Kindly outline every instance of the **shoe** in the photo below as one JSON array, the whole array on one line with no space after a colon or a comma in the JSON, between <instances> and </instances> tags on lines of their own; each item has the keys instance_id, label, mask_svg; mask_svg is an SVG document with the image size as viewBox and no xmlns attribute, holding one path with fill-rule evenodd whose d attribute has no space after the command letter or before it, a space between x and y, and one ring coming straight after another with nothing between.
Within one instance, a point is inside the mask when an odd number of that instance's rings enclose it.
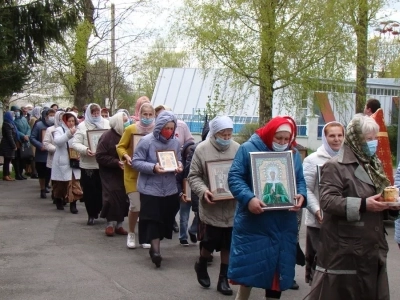
<instances>
[{"instance_id":1,"label":"shoe","mask_svg":"<svg viewBox=\"0 0 400 300\"><path fill-rule=\"evenodd\" d=\"M134 249L136 248L135 237L135 233L128 233L127 238L127 247L130 249Z\"/></svg>"},{"instance_id":2,"label":"shoe","mask_svg":"<svg viewBox=\"0 0 400 300\"><path fill-rule=\"evenodd\" d=\"M50 193L50 191L48 187L46 187L45 190L46 193Z\"/></svg>"},{"instance_id":3,"label":"shoe","mask_svg":"<svg viewBox=\"0 0 400 300\"><path fill-rule=\"evenodd\" d=\"M197 276L197 279L200 285L207 288L210 287L210 278L207 271L207 258L203 257L200 257L198 261L195 264L194 268L196 272Z\"/></svg>"},{"instance_id":4,"label":"shoe","mask_svg":"<svg viewBox=\"0 0 400 300\"><path fill-rule=\"evenodd\" d=\"M196 234L193 234L189 232L190 241L193 243L197 243L197 238Z\"/></svg>"},{"instance_id":5,"label":"shoe","mask_svg":"<svg viewBox=\"0 0 400 300\"><path fill-rule=\"evenodd\" d=\"M78 214L78 211L76 207L76 202L71 202L70 205L70 212L73 214Z\"/></svg>"},{"instance_id":6,"label":"shoe","mask_svg":"<svg viewBox=\"0 0 400 300\"><path fill-rule=\"evenodd\" d=\"M217 287L217 291L223 294L224 295L233 295L233 292L229 285L227 277L224 275L219 275L219 278Z\"/></svg>"},{"instance_id":7,"label":"shoe","mask_svg":"<svg viewBox=\"0 0 400 300\"><path fill-rule=\"evenodd\" d=\"M295 280L294 281L292 287L289 288L293 290L298 290L299 289L299 285L297 284Z\"/></svg>"},{"instance_id":8,"label":"shoe","mask_svg":"<svg viewBox=\"0 0 400 300\"><path fill-rule=\"evenodd\" d=\"M40 191L40 198L45 199L47 198L45 190L44 189Z\"/></svg>"},{"instance_id":9,"label":"shoe","mask_svg":"<svg viewBox=\"0 0 400 300\"><path fill-rule=\"evenodd\" d=\"M88 219L87 225L94 225L94 218L90 217Z\"/></svg>"},{"instance_id":10,"label":"shoe","mask_svg":"<svg viewBox=\"0 0 400 300\"><path fill-rule=\"evenodd\" d=\"M18 176L24 180L27 180L27 177L26 177L21 174Z\"/></svg>"},{"instance_id":11,"label":"shoe","mask_svg":"<svg viewBox=\"0 0 400 300\"><path fill-rule=\"evenodd\" d=\"M114 236L114 228L112 226L108 226L107 228L106 226L105 232L106 236L110 236L110 237Z\"/></svg>"},{"instance_id":12,"label":"shoe","mask_svg":"<svg viewBox=\"0 0 400 300\"><path fill-rule=\"evenodd\" d=\"M30 176L32 180L33 179L38 179L39 178L37 174L34 174Z\"/></svg>"},{"instance_id":13,"label":"shoe","mask_svg":"<svg viewBox=\"0 0 400 300\"><path fill-rule=\"evenodd\" d=\"M20 175L16 175L15 178L17 180L23 180L23 179Z\"/></svg>"},{"instance_id":14,"label":"shoe","mask_svg":"<svg viewBox=\"0 0 400 300\"><path fill-rule=\"evenodd\" d=\"M146 243L141 244L142 248L145 249L150 249L151 247L151 245Z\"/></svg>"},{"instance_id":15,"label":"shoe","mask_svg":"<svg viewBox=\"0 0 400 300\"><path fill-rule=\"evenodd\" d=\"M4 176L3 179L3 181L15 181L15 179L14 179L9 176Z\"/></svg>"},{"instance_id":16,"label":"shoe","mask_svg":"<svg viewBox=\"0 0 400 300\"><path fill-rule=\"evenodd\" d=\"M189 244L187 240L180 240L180 245L185 247L189 246Z\"/></svg>"},{"instance_id":17,"label":"shoe","mask_svg":"<svg viewBox=\"0 0 400 300\"><path fill-rule=\"evenodd\" d=\"M59 198L57 198L56 201L56 206L57 210L64 210L64 207L62 202L63 200Z\"/></svg>"},{"instance_id":18,"label":"shoe","mask_svg":"<svg viewBox=\"0 0 400 300\"><path fill-rule=\"evenodd\" d=\"M162 258L160 254L161 253L157 253L153 252L151 258L152 262L156 265L156 268L160 268L161 264Z\"/></svg>"},{"instance_id":19,"label":"shoe","mask_svg":"<svg viewBox=\"0 0 400 300\"><path fill-rule=\"evenodd\" d=\"M176 233L180 232L179 231L179 227L176 221L175 221L173 225L173 231Z\"/></svg>"},{"instance_id":20,"label":"shoe","mask_svg":"<svg viewBox=\"0 0 400 300\"><path fill-rule=\"evenodd\" d=\"M115 233L121 235L128 235L128 232L122 227L117 228L115 229Z\"/></svg>"}]
</instances>

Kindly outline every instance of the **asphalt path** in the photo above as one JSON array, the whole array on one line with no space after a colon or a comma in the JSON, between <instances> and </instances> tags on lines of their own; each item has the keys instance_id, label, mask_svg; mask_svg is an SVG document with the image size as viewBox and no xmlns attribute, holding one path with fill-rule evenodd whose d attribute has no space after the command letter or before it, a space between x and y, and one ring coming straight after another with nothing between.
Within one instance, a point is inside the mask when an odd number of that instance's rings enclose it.
<instances>
[{"instance_id":1,"label":"asphalt path","mask_svg":"<svg viewBox=\"0 0 400 300\"><path fill-rule=\"evenodd\" d=\"M65 211L57 211L50 199L39 199L38 180L30 179L24 181L6 182L0 180L0 299L32 300L57 299L61 300L74 299L90 300L109 299L141 299L145 300L172 299L234 299L235 296L224 296L216 291L219 269L218 253L209 269L212 284L209 289L202 288L197 282L193 267L198 254L198 248L195 244L188 247L180 247L177 234L170 240L161 241L163 261L160 269L156 269L149 259L148 250L140 248L132 250L126 248L126 236L106 237L104 233L105 220L99 219L94 226L86 226L87 217L83 203L78 203L79 215L70 214L68 205ZM392 299L400 299L400 252L393 238L394 231L393 223L387 223L388 239L390 249L388 257L388 270ZM304 281L304 268L296 267L296 279L301 288L296 291L290 290L283 293L281 299L302 300L311 289ZM254 288L250 299L263 299L263 290ZM303 249L305 244L305 229L303 225L300 234L300 243ZM238 287L232 286L235 295Z\"/></svg>"}]
</instances>

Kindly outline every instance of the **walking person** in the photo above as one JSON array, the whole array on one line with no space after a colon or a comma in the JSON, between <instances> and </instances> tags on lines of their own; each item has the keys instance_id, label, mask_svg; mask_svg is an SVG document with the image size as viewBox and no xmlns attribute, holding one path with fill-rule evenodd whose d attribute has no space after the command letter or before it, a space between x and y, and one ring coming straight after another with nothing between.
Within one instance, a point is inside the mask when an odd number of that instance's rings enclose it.
<instances>
[{"instance_id":1,"label":"walking person","mask_svg":"<svg viewBox=\"0 0 400 300\"><path fill-rule=\"evenodd\" d=\"M2 138L0 144L0 155L4 157L3 168L3 181L12 181L16 180L10 176L10 164L12 160L15 156L15 152L17 151L17 147L18 135L16 126L14 123L14 112L9 111L4 114L4 118L2 128Z\"/></svg>"},{"instance_id":2,"label":"walking person","mask_svg":"<svg viewBox=\"0 0 400 300\"><path fill-rule=\"evenodd\" d=\"M155 124L155 112L153 106L147 101L146 101L139 107L139 118L135 123L131 125L129 120L123 124L125 129L117 146L117 150L120 160L124 162L124 183L125 191L129 199L128 226L127 247L131 249L136 248L136 238L135 231L140 209L140 195L137 189L137 185L138 171L132 168L132 159L133 155L132 151L133 139L133 134L145 135L153 132ZM150 248L149 242L141 243L143 248Z\"/></svg>"},{"instance_id":3,"label":"walking person","mask_svg":"<svg viewBox=\"0 0 400 300\"><path fill-rule=\"evenodd\" d=\"M172 112L165 111L158 116L153 133L142 137L136 147L132 161L132 167L140 172L137 183L137 188L140 193L140 204L139 243L141 244L150 242L151 246L149 253L152 261L158 269L161 265L162 258L160 248L160 241L165 238L171 239L175 214L179 206L179 199L175 176L175 173L179 173L183 171L181 161L180 144L174 137L176 126L176 119ZM174 151L178 161L178 167L174 172L166 171L159 163L157 157L157 151L163 150Z\"/></svg>"},{"instance_id":4,"label":"walking person","mask_svg":"<svg viewBox=\"0 0 400 300\"><path fill-rule=\"evenodd\" d=\"M45 109L42 113L42 118L34 126L30 138L31 143L36 147L35 156L35 165L37 173L38 173L40 190L40 198L47 198L46 193L50 192L49 188L49 184L51 176L51 170L46 166L47 160L47 156L48 152L45 148L43 144L43 140L46 129L54 124L55 118L55 111L52 109Z\"/></svg>"},{"instance_id":5,"label":"walking person","mask_svg":"<svg viewBox=\"0 0 400 300\"><path fill-rule=\"evenodd\" d=\"M129 233L122 227L125 216L128 214L129 198L125 192L123 176L124 163L120 161L117 152L116 146L120 140L124 130L124 123L128 121L128 116L121 112L120 112L109 118L109 121L111 129L105 132L100 138L96 151L96 160L99 165L99 171L102 184L102 191L103 205L100 217L106 218L107 222L105 233L108 236L113 236L115 233L121 235L126 235Z\"/></svg>"},{"instance_id":6,"label":"walking person","mask_svg":"<svg viewBox=\"0 0 400 300\"><path fill-rule=\"evenodd\" d=\"M55 130L54 133L54 143L56 147L53 160L51 176L53 183L53 194L56 204L57 210L64 210L64 200L70 204L70 211L73 215L78 213L76 205L77 200L81 199L83 193L82 193L79 182L81 175L81 171L77 166L72 168L70 151L72 144L72 140L77 131L76 126L79 124L75 113L71 112L62 113L62 120Z\"/></svg>"},{"instance_id":7,"label":"walking person","mask_svg":"<svg viewBox=\"0 0 400 300\"><path fill-rule=\"evenodd\" d=\"M251 136L249 140L241 145L237 153L230 170L228 179L230 191L238 202L233 229L228 277L233 282L240 285L236 299L241 300L249 299L252 287L264 288L266 299L280 299L281 292L293 287L296 261L298 226L297 213L306 203L306 188L300 154L293 146L296 127L294 122L284 117L275 117L264 126L260 128ZM292 151L297 192L295 196L297 203L294 207L288 210L274 210L264 211L265 202L255 196L252 185L252 172L249 152L272 152L275 151Z\"/></svg>"},{"instance_id":8,"label":"walking person","mask_svg":"<svg viewBox=\"0 0 400 300\"><path fill-rule=\"evenodd\" d=\"M83 191L83 197L88 217L87 225L94 225L94 220L97 219L102 208L102 186L100 177L98 164L95 157L95 153L90 150L87 135L87 130L104 129L110 129L109 121L101 117L100 113L101 109L99 105L95 103L90 103L85 110L85 119L78 126L72 144L72 148L76 150L80 155L79 165L81 169L81 181L80 181Z\"/></svg>"},{"instance_id":9,"label":"walking person","mask_svg":"<svg viewBox=\"0 0 400 300\"><path fill-rule=\"evenodd\" d=\"M317 257L317 250L319 242L320 227L322 223L323 217L320 205L319 194L319 177L317 167L321 168L324 163L338 154L344 140L344 134L345 128L338 122L334 121L328 123L323 127L322 134L322 144L316 151L305 158L303 164L304 176L307 186L307 207L305 220L306 230L306 249L305 254L306 266L305 281L311 285L313 276L315 272L316 261Z\"/></svg>"},{"instance_id":10,"label":"walking person","mask_svg":"<svg viewBox=\"0 0 400 300\"><path fill-rule=\"evenodd\" d=\"M221 259L220 270L217 287L217 290L224 295L232 295L232 291L229 285L227 275L229 260L229 253L231 245L232 229L236 205L236 200L219 201L213 202L213 195L209 184L210 180L207 170L206 163L209 161L233 159L239 147L238 143L232 140L233 126L233 121L227 116L215 117L209 124L210 130L208 139L197 146L191 161L189 174L187 178L192 190L199 198L199 215L203 234L200 238L202 246L199 258L195 264L195 270L199 284L204 287L210 287L210 279L207 269L207 264L211 255L214 251L221 252Z\"/></svg>"}]
</instances>

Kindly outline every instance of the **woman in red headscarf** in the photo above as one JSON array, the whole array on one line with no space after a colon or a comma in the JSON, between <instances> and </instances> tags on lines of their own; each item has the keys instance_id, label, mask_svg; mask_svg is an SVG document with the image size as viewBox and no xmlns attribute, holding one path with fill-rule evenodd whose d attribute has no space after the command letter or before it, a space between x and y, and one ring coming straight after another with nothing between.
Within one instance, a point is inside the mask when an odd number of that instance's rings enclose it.
<instances>
[{"instance_id":1,"label":"woman in red headscarf","mask_svg":"<svg viewBox=\"0 0 400 300\"><path fill-rule=\"evenodd\" d=\"M231 281L241 285L236 299L248 299L252 287L262 288L266 290L266 299L279 299L282 291L292 287L295 273L297 234L298 230L296 212L306 205L306 184L304 179L301 158L299 153L293 146L295 138L296 126L292 118L282 117L275 117L263 127L259 128L248 141L241 145L236 155L228 176L229 189L237 201L237 206L233 229L228 277ZM297 203L293 208L286 210L262 210L266 204L255 196L252 185L252 174L250 158L250 152L270 152L273 151L293 151L293 157L295 172L297 194L295 196Z\"/></svg>"}]
</instances>

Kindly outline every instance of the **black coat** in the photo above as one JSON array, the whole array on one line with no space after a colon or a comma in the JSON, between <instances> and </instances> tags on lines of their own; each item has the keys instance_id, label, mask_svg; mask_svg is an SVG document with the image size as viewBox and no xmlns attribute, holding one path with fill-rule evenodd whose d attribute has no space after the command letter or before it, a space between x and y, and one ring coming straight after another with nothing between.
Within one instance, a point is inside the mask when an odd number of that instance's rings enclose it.
<instances>
[{"instance_id":1,"label":"black coat","mask_svg":"<svg viewBox=\"0 0 400 300\"><path fill-rule=\"evenodd\" d=\"M15 138L17 133L16 132L16 128L10 124L6 122L4 122L2 128L2 139L0 143L0 155L7 158L14 158L15 156L16 142Z\"/></svg>"}]
</instances>

